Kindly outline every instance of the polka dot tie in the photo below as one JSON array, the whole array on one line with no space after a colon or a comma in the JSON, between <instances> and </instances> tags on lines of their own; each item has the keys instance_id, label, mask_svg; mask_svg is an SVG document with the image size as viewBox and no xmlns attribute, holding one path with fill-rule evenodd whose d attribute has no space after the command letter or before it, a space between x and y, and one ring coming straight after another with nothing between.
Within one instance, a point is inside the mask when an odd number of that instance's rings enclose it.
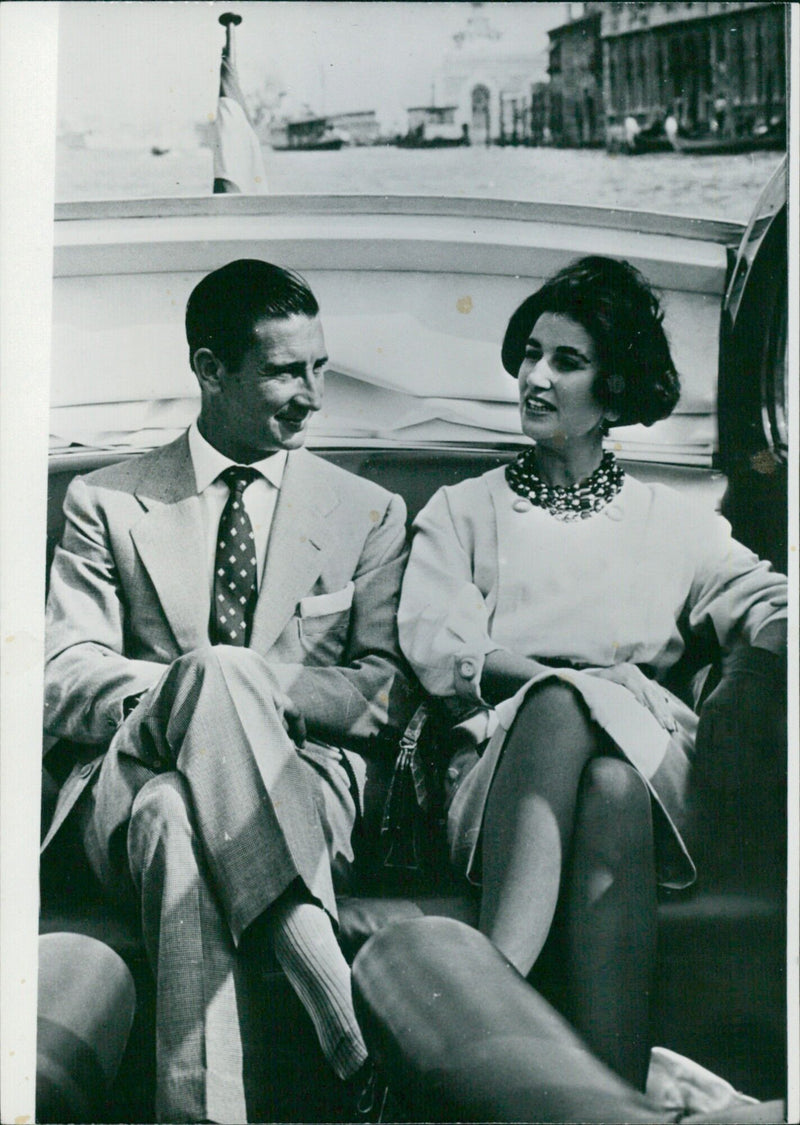
<instances>
[{"instance_id":1,"label":"polka dot tie","mask_svg":"<svg viewBox=\"0 0 800 1125\"><path fill-rule=\"evenodd\" d=\"M229 486L230 494L220 519L215 559L213 605L211 617L211 643L244 646L248 640L256 596L257 563L253 528L243 502L243 492L259 474L255 469L232 465L219 476Z\"/></svg>"}]
</instances>

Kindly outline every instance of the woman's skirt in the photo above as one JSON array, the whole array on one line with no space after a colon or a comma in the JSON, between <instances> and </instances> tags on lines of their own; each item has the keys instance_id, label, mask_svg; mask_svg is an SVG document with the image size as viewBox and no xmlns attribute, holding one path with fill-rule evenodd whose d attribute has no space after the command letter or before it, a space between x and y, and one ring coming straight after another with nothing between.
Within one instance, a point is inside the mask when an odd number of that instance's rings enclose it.
<instances>
[{"instance_id":1,"label":"woman's skirt","mask_svg":"<svg viewBox=\"0 0 800 1125\"><path fill-rule=\"evenodd\" d=\"M667 692L678 730L668 733L627 688L583 671L560 669L542 672L492 712L482 713L483 724L468 721L458 729L462 742L451 761L447 777L448 838L452 863L474 883L481 883L481 835L487 798L507 737L519 709L531 689L549 679L558 678L570 684L582 698L593 721L608 735L620 757L634 767L645 780L651 795L657 880L661 886L678 889L691 885L697 874L681 835L685 824L690 762L698 722L696 714L679 699Z\"/></svg>"}]
</instances>

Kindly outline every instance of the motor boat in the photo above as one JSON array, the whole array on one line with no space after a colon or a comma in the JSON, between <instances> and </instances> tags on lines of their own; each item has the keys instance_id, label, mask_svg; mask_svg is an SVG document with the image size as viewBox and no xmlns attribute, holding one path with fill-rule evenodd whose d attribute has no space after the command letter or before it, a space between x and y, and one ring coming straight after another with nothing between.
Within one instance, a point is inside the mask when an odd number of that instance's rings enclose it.
<instances>
[{"instance_id":1,"label":"motor boat","mask_svg":"<svg viewBox=\"0 0 800 1125\"><path fill-rule=\"evenodd\" d=\"M221 196L57 204L55 220L48 559L62 532L62 498L73 475L140 454L179 435L197 413L197 388L184 353L182 320L186 297L202 275L236 257L260 257L297 269L307 277L322 307L330 359L324 408L314 422L308 444L318 454L403 494L412 518L437 487L505 462L520 449L515 382L501 369L499 344L509 312L547 276L574 257L590 253L623 256L640 269L663 295L665 323L684 388L674 416L649 428L634 426L612 431L607 440L630 473L646 481L665 481L713 509L723 504L738 536L784 570L787 556L786 165L768 183L749 225L603 208L436 197ZM659 965L653 1000L653 1041L693 1058L756 1098L783 1098L786 1090L786 745L778 744L769 762L741 760L736 783L711 773L704 783L727 795L717 819L701 827L701 851L713 859L693 890L665 895L659 905ZM153 1121L153 989L135 921L109 911L88 874L60 861L57 839L42 869L41 933L77 933L112 947L136 982L136 1015L120 1068L72 1104L70 1120ZM257 1120L330 1121L332 1096L313 1032L276 965L262 966L265 1034L270 1045ZM375 870L340 905L342 941L349 957L399 912L442 913L474 923L477 905L467 888L430 870ZM57 748L46 746L43 796L45 824L60 777Z\"/></svg>"}]
</instances>

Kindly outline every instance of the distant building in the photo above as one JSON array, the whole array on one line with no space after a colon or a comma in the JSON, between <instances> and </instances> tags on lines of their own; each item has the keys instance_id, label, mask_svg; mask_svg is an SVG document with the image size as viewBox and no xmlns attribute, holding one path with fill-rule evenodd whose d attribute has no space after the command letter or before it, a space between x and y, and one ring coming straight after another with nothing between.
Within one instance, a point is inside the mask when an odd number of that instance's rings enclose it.
<instances>
[{"instance_id":1,"label":"distant building","mask_svg":"<svg viewBox=\"0 0 800 1125\"><path fill-rule=\"evenodd\" d=\"M603 109L603 85L601 35L602 5L587 3L581 16L548 32L550 41L548 71L550 82L550 116L549 123L553 144L572 147L599 146L605 142L605 125Z\"/></svg>"},{"instance_id":2,"label":"distant building","mask_svg":"<svg viewBox=\"0 0 800 1125\"><path fill-rule=\"evenodd\" d=\"M537 82L532 85L530 100L529 143L537 146L552 144L552 133L550 127L550 84L545 82Z\"/></svg>"},{"instance_id":3,"label":"distant building","mask_svg":"<svg viewBox=\"0 0 800 1125\"><path fill-rule=\"evenodd\" d=\"M327 118L332 127L348 137L351 143L355 145L372 145L378 141L380 132L379 124L374 110L332 114Z\"/></svg>"},{"instance_id":4,"label":"distant building","mask_svg":"<svg viewBox=\"0 0 800 1125\"><path fill-rule=\"evenodd\" d=\"M733 2L648 2L585 3L581 14L549 32L549 91L532 101L532 108L548 101L548 121L553 143L572 146L625 143L639 130L658 130L670 115L683 136L737 138L769 133L779 138L785 132L786 104L785 4L761 0Z\"/></svg>"},{"instance_id":5,"label":"distant building","mask_svg":"<svg viewBox=\"0 0 800 1125\"><path fill-rule=\"evenodd\" d=\"M625 118L634 117L641 128L653 125L671 114L684 134L738 137L785 128L786 100L785 3L759 2L690 2L608 3L590 6L602 8L601 29L606 127L610 134L624 127Z\"/></svg>"},{"instance_id":6,"label":"distant building","mask_svg":"<svg viewBox=\"0 0 800 1125\"><path fill-rule=\"evenodd\" d=\"M428 106L409 107L407 111L408 119L408 139L420 143L430 143L436 141L454 141L462 138L463 132L462 128L456 121L458 107L454 105L442 106L432 105Z\"/></svg>"},{"instance_id":7,"label":"distant building","mask_svg":"<svg viewBox=\"0 0 800 1125\"><path fill-rule=\"evenodd\" d=\"M460 132L466 128L471 144L530 142L532 87L546 77L546 58L543 52L530 49L524 42L507 43L485 14L481 3L473 3L465 28L453 37L453 48L445 54L435 83L436 97L432 100L455 108L454 123Z\"/></svg>"}]
</instances>

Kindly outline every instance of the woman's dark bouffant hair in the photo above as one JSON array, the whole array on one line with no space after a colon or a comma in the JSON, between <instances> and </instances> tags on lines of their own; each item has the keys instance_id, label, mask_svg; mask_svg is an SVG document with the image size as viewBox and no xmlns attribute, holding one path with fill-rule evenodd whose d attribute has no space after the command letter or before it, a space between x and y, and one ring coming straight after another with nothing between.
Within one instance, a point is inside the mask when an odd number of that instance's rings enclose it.
<instances>
[{"instance_id":1,"label":"woman's dark bouffant hair","mask_svg":"<svg viewBox=\"0 0 800 1125\"><path fill-rule=\"evenodd\" d=\"M663 316L658 299L642 275L627 262L599 256L588 256L575 261L557 273L519 306L510 319L502 345L502 363L510 375L517 377L524 358L527 341L536 322L546 312L566 315L581 325L592 337L598 356L598 377L592 390L601 406L618 413L613 425L651 424L668 416L679 400L680 384L662 324Z\"/></svg>"}]
</instances>

